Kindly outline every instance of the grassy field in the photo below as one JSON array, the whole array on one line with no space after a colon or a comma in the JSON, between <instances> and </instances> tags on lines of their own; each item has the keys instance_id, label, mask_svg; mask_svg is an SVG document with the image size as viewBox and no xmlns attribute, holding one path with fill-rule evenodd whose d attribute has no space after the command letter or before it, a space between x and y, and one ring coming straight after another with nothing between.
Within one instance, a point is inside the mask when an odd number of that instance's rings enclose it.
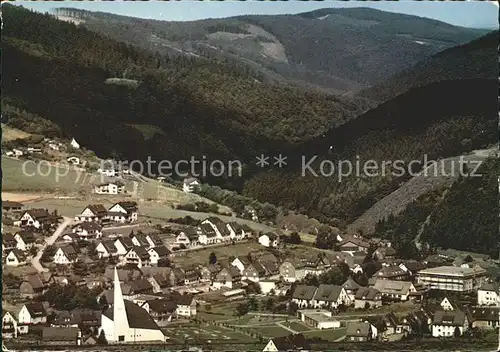
<instances>
[{"instance_id":1,"label":"grassy field","mask_svg":"<svg viewBox=\"0 0 500 352\"><path fill-rule=\"evenodd\" d=\"M193 251L183 252L184 256L179 253L173 258L173 262L180 265L199 263L200 264L207 264L210 253L214 252L218 258L233 256L245 256L252 251L263 248L260 244L253 242L249 242L245 243L238 243L233 245L229 245L217 247L208 248L197 251Z\"/></svg>"},{"instance_id":2,"label":"grassy field","mask_svg":"<svg viewBox=\"0 0 500 352\"><path fill-rule=\"evenodd\" d=\"M301 322L297 321L289 322L287 326L291 329L297 332L302 332L312 330L312 328L306 325Z\"/></svg>"},{"instance_id":3,"label":"grassy field","mask_svg":"<svg viewBox=\"0 0 500 352\"><path fill-rule=\"evenodd\" d=\"M215 342L222 341L235 340L239 342L251 342L256 340L242 333L221 327L205 326L200 325L200 326L191 327L193 326L185 327L180 326L173 328L169 328L165 329L165 333L173 340L179 343L201 341L210 341Z\"/></svg>"},{"instance_id":4,"label":"grassy field","mask_svg":"<svg viewBox=\"0 0 500 352\"><path fill-rule=\"evenodd\" d=\"M346 335L346 329L344 328L340 328L338 329L333 329L321 330L305 332L304 335L308 338L312 338L316 337L333 342L340 339Z\"/></svg>"},{"instance_id":5,"label":"grassy field","mask_svg":"<svg viewBox=\"0 0 500 352\"><path fill-rule=\"evenodd\" d=\"M51 192L55 193L60 192L78 193L83 188L89 188L92 181L98 177L98 176L81 171L51 165L47 162L41 163L36 163L33 161L26 161L13 159L2 156L2 175L3 173L2 187L3 191L34 191Z\"/></svg>"},{"instance_id":6,"label":"grassy field","mask_svg":"<svg viewBox=\"0 0 500 352\"><path fill-rule=\"evenodd\" d=\"M32 135L28 133L15 128L13 128L2 123L1 125L2 133L2 141L5 142L11 141L17 139L23 139L27 138L31 136Z\"/></svg>"}]
</instances>

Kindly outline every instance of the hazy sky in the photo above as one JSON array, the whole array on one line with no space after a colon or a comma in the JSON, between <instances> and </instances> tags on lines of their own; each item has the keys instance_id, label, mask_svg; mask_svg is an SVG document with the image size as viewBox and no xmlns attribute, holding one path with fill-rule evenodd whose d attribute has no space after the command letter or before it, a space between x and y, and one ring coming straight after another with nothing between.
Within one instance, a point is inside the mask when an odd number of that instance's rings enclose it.
<instances>
[{"instance_id":1,"label":"hazy sky","mask_svg":"<svg viewBox=\"0 0 500 352\"><path fill-rule=\"evenodd\" d=\"M129 2L125 1L60 1L39 1L35 2L27 1L18 1L14 3L38 11L45 12L57 7L71 7L95 11L99 11L144 18L150 18L169 21L181 21L227 17L248 14L290 14L310 11L316 9L330 7L368 7L393 12L397 12L431 18L460 26L484 28L498 28L498 2L474 1L444 1L446 2L404 0L395 2L383 1L379 2L367 1L296 1L239 1L235 0L223 1L206 1L184 0L182 1L150 1L146 2L140 1Z\"/></svg>"}]
</instances>

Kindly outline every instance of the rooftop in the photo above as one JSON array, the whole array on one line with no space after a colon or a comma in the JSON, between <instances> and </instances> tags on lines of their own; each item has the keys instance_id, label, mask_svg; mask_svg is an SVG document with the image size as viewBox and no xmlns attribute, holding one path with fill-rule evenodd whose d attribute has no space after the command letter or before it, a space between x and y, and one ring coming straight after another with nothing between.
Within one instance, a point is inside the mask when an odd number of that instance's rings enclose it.
<instances>
[{"instance_id":1,"label":"rooftop","mask_svg":"<svg viewBox=\"0 0 500 352\"><path fill-rule=\"evenodd\" d=\"M438 275L455 276L459 277L464 276L468 276L480 274L485 274L486 272L483 268L466 268L450 266L441 266L433 268L421 270L419 273L421 275Z\"/></svg>"}]
</instances>

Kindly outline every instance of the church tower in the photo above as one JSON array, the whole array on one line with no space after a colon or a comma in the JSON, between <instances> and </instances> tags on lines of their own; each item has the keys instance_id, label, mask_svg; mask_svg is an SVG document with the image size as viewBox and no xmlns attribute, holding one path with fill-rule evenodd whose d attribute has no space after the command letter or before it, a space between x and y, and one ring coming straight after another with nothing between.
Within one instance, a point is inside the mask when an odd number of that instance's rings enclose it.
<instances>
[{"instance_id":1,"label":"church tower","mask_svg":"<svg viewBox=\"0 0 500 352\"><path fill-rule=\"evenodd\" d=\"M115 266L114 273L114 291L113 314L113 318L115 338L115 342L125 342L125 337L129 329L129 327L125 305L121 289L120 281L116 267Z\"/></svg>"}]
</instances>

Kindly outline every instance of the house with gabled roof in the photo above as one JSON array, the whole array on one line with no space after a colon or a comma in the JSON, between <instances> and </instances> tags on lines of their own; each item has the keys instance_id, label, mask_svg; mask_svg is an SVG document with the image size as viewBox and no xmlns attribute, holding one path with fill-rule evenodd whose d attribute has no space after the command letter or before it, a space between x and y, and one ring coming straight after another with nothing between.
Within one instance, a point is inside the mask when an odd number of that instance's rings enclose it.
<instances>
[{"instance_id":1,"label":"house with gabled roof","mask_svg":"<svg viewBox=\"0 0 500 352\"><path fill-rule=\"evenodd\" d=\"M201 222L202 225L206 224L210 225L216 234L217 242L222 242L231 241L231 236L230 238L231 233L224 222L220 219L216 217L209 217Z\"/></svg>"},{"instance_id":2,"label":"house with gabled roof","mask_svg":"<svg viewBox=\"0 0 500 352\"><path fill-rule=\"evenodd\" d=\"M216 278L217 274L222 270L222 266L218 264L211 264L200 267L199 271L200 275L200 281L212 283Z\"/></svg>"},{"instance_id":3,"label":"house with gabled roof","mask_svg":"<svg viewBox=\"0 0 500 352\"><path fill-rule=\"evenodd\" d=\"M334 285L329 285L321 284L316 291L311 302L314 308L331 308L335 309L342 304L347 306L351 304L348 296L345 290L342 286Z\"/></svg>"},{"instance_id":4,"label":"house with gabled roof","mask_svg":"<svg viewBox=\"0 0 500 352\"><path fill-rule=\"evenodd\" d=\"M136 202L132 201L122 201L115 204L109 208L108 213L108 218L112 221L124 223L127 222L133 222L137 221L138 217L138 206Z\"/></svg>"},{"instance_id":5,"label":"house with gabled roof","mask_svg":"<svg viewBox=\"0 0 500 352\"><path fill-rule=\"evenodd\" d=\"M230 233L229 238L230 236L231 240L240 241L250 236L249 232L245 230L245 228L239 224L235 222L230 222L232 223L227 223L226 226Z\"/></svg>"},{"instance_id":6,"label":"house with gabled roof","mask_svg":"<svg viewBox=\"0 0 500 352\"><path fill-rule=\"evenodd\" d=\"M42 303L38 302L30 303L24 305L18 314L18 322L22 324L42 324L46 323L47 319L47 313L45 308Z\"/></svg>"},{"instance_id":7,"label":"house with gabled roof","mask_svg":"<svg viewBox=\"0 0 500 352\"><path fill-rule=\"evenodd\" d=\"M285 282L293 282L301 280L306 276L305 271L305 265L304 261L300 260L300 258L293 257L285 259L280 265L279 268L279 273Z\"/></svg>"},{"instance_id":8,"label":"house with gabled roof","mask_svg":"<svg viewBox=\"0 0 500 352\"><path fill-rule=\"evenodd\" d=\"M163 240L162 240L158 234L152 233L154 234L148 234L146 237L146 238L149 243L149 248L151 248L159 246L164 246Z\"/></svg>"},{"instance_id":9,"label":"house with gabled roof","mask_svg":"<svg viewBox=\"0 0 500 352\"><path fill-rule=\"evenodd\" d=\"M259 236L258 241L262 246L267 247L274 247L272 248L278 247L279 243L279 237L275 234L271 232L263 234Z\"/></svg>"},{"instance_id":10,"label":"house with gabled roof","mask_svg":"<svg viewBox=\"0 0 500 352\"><path fill-rule=\"evenodd\" d=\"M500 298L499 293L500 295L500 283L496 282L494 283L485 283L478 289L477 304L487 306L495 305L499 302Z\"/></svg>"},{"instance_id":11,"label":"house with gabled roof","mask_svg":"<svg viewBox=\"0 0 500 352\"><path fill-rule=\"evenodd\" d=\"M134 247L134 245L132 239L128 237L119 237L119 238L115 240L114 244L117 250L117 255L122 256L126 254L130 249Z\"/></svg>"},{"instance_id":12,"label":"house with gabled roof","mask_svg":"<svg viewBox=\"0 0 500 352\"><path fill-rule=\"evenodd\" d=\"M242 275L242 280L248 280L254 282L258 282L263 278L266 276L267 272L264 266L260 264L259 260L255 262L251 263L244 268Z\"/></svg>"},{"instance_id":13,"label":"house with gabled roof","mask_svg":"<svg viewBox=\"0 0 500 352\"><path fill-rule=\"evenodd\" d=\"M65 245L67 246L59 247L57 250L53 258L53 262L56 264L63 265L67 265L75 263L79 259L77 258L78 254L78 253L75 248L71 245Z\"/></svg>"},{"instance_id":14,"label":"house with gabled roof","mask_svg":"<svg viewBox=\"0 0 500 352\"><path fill-rule=\"evenodd\" d=\"M194 228L196 227L189 226L178 232L177 236L176 237L176 244L183 245L187 247L194 247L200 245L200 241L199 238L202 234L201 227L200 229ZM207 242L208 240L207 238L203 237L204 241ZM211 229L214 233L213 229Z\"/></svg>"},{"instance_id":15,"label":"house with gabled roof","mask_svg":"<svg viewBox=\"0 0 500 352\"><path fill-rule=\"evenodd\" d=\"M232 289L238 287L241 282L241 275L237 267L231 266L227 268L224 268L217 274L215 279L212 284L215 289L219 289L225 287Z\"/></svg>"},{"instance_id":16,"label":"house with gabled roof","mask_svg":"<svg viewBox=\"0 0 500 352\"><path fill-rule=\"evenodd\" d=\"M311 347L303 334L299 333L297 334L293 334L286 336L282 337L272 338L266 345L263 350L263 352L293 351L299 351L306 352L311 351Z\"/></svg>"},{"instance_id":17,"label":"house with gabled roof","mask_svg":"<svg viewBox=\"0 0 500 352\"><path fill-rule=\"evenodd\" d=\"M90 204L79 214L75 216L75 220L78 221L90 221L101 222L106 218L107 214L107 209L101 204Z\"/></svg>"},{"instance_id":18,"label":"house with gabled roof","mask_svg":"<svg viewBox=\"0 0 500 352\"><path fill-rule=\"evenodd\" d=\"M11 266L15 267L23 265L26 265L27 261L27 257L25 253L16 248L15 248L11 250L10 251L6 257L5 261L5 265L7 266Z\"/></svg>"},{"instance_id":19,"label":"house with gabled roof","mask_svg":"<svg viewBox=\"0 0 500 352\"><path fill-rule=\"evenodd\" d=\"M198 240L200 244L205 245L210 245L218 243L217 233L216 232L210 224L206 223L200 225L201 234L198 236Z\"/></svg>"},{"instance_id":20,"label":"house with gabled roof","mask_svg":"<svg viewBox=\"0 0 500 352\"><path fill-rule=\"evenodd\" d=\"M485 329L490 330L498 328L500 326L499 321L499 307L471 307L471 318L472 328Z\"/></svg>"},{"instance_id":21,"label":"house with gabled roof","mask_svg":"<svg viewBox=\"0 0 500 352\"><path fill-rule=\"evenodd\" d=\"M410 299L411 293L417 292L412 282L402 281L395 281L391 280L377 279L374 284L373 287L382 293L382 296L386 298L391 300L402 301L406 301Z\"/></svg>"},{"instance_id":22,"label":"house with gabled roof","mask_svg":"<svg viewBox=\"0 0 500 352\"><path fill-rule=\"evenodd\" d=\"M310 306L312 307L313 306L312 302L315 294L317 290L317 287L315 286L298 285L295 289L292 294L292 302L296 303L297 304L299 308L306 308Z\"/></svg>"},{"instance_id":23,"label":"house with gabled roof","mask_svg":"<svg viewBox=\"0 0 500 352\"><path fill-rule=\"evenodd\" d=\"M405 281L410 279L410 274L399 266L395 265L391 265L389 266L385 266L383 267L372 276L378 279L385 279L399 281Z\"/></svg>"},{"instance_id":24,"label":"house with gabled roof","mask_svg":"<svg viewBox=\"0 0 500 352\"><path fill-rule=\"evenodd\" d=\"M436 312L433 318L432 323L432 337L454 337L456 332L458 331L460 336L469 329L469 321L467 317L466 313L460 310L452 311L447 311L441 310Z\"/></svg>"},{"instance_id":25,"label":"house with gabled roof","mask_svg":"<svg viewBox=\"0 0 500 352\"><path fill-rule=\"evenodd\" d=\"M138 246L134 246L125 254L124 258L124 262L127 264L132 264L137 266L137 268L140 268L144 266L148 266L151 264L150 260L150 256L147 250L143 247Z\"/></svg>"},{"instance_id":26,"label":"house with gabled roof","mask_svg":"<svg viewBox=\"0 0 500 352\"><path fill-rule=\"evenodd\" d=\"M357 290L362 286L357 283L350 277L342 284L342 286L345 290L351 301L352 302L354 302Z\"/></svg>"},{"instance_id":27,"label":"house with gabled roof","mask_svg":"<svg viewBox=\"0 0 500 352\"><path fill-rule=\"evenodd\" d=\"M21 227L33 227L37 229L46 228L58 223L59 217L54 215L50 214L47 209L31 209L24 212L20 218L13 224Z\"/></svg>"},{"instance_id":28,"label":"house with gabled roof","mask_svg":"<svg viewBox=\"0 0 500 352\"><path fill-rule=\"evenodd\" d=\"M351 342L365 342L369 341L373 339L373 333L371 328L371 324L367 322L347 322L346 341Z\"/></svg>"},{"instance_id":29,"label":"house with gabled roof","mask_svg":"<svg viewBox=\"0 0 500 352\"><path fill-rule=\"evenodd\" d=\"M230 264L238 268L239 272L243 274L243 272L247 266L251 264L251 262L249 258L245 256L238 256L240 257L236 257Z\"/></svg>"},{"instance_id":30,"label":"house with gabled roof","mask_svg":"<svg viewBox=\"0 0 500 352\"><path fill-rule=\"evenodd\" d=\"M32 298L36 296L43 294L47 288L49 284L53 282L52 276L48 273L41 273L37 274L31 274L27 275L25 279L21 283L19 289L21 297Z\"/></svg>"},{"instance_id":31,"label":"house with gabled roof","mask_svg":"<svg viewBox=\"0 0 500 352\"><path fill-rule=\"evenodd\" d=\"M144 247L147 249L148 249L150 244L148 240L147 239L146 235L142 234L143 233L139 233L137 234L131 235L132 243L133 241L134 246L139 247Z\"/></svg>"},{"instance_id":32,"label":"house with gabled roof","mask_svg":"<svg viewBox=\"0 0 500 352\"><path fill-rule=\"evenodd\" d=\"M14 237L17 243L16 248L22 251L27 251L32 248L35 244L35 240L36 240L33 232L29 231L21 231L16 233Z\"/></svg>"},{"instance_id":33,"label":"house with gabled roof","mask_svg":"<svg viewBox=\"0 0 500 352\"><path fill-rule=\"evenodd\" d=\"M18 202L6 200L3 200L2 203L2 211L5 212L17 212L22 210L23 204Z\"/></svg>"},{"instance_id":34,"label":"house with gabled roof","mask_svg":"<svg viewBox=\"0 0 500 352\"><path fill-rule=\"evenodd\" d=\"M2 251L3 253L7 253L11 250L17 248L17 242L15 238L12 234L8 233L4 233L3 235L2 233Z\"/></svg>"},{"instance_id":35,"label":"house with gabled roof","mask_svg":"<svg viewBox=\"0 0 500 352\"><path fill-rule=\"evenodd\" d=\"M377 290L371 287L359 287L356 292L354 299L355 305L355 309L377 308L382 306L382 294Z\"/></svg>"},{"instance_id":36,"label":"house with gabled roof","mask_svg":"<svg viewBox=\"0 0 500 352\"><path fill-rule=\"evenodd\" d=\"M370 248L370 243L366 241L361 238L355 237L347 237L338 245L339 247L341 252L344 252L353 254L356 252L362 252L367 253L369 248Z\"/></svg>"},{"instance_id":37,"label":"house with gabled roof","mask_svg":"<svg viewBox=\"0 0 500 352\"><path fill-rule=\"evenodd\" d=\"M98 258L102 259L103 258L107 258L118 255L118 251L113 241L111 240L104 240L99 243L96 247L96 251L98 254Z\"/></svg>"},{"instance_id":38,"label":"house with gabled roof","mask_svg":"<svg viewBox=\"0 0 500 352\"><path fill-rule=\"evenodd\" d=\"M149 249L148 251L150 258L150 263L153 265L158 265L158 262L164 260L168 259L170 252L165 246L157 246Z\"/></svg>"},{"instance_id":39,"label":"house with gabled roof","mask_svg":"<svg viewBox=\"0 0 500 352\"><path fill-rule=\"evenodd\" d=\"M94 192L97 194L116 195L125 193L125 184L122 182L118 181L114 181L112 182L106 182L97 184L94 188Z\"/></svg>"},{"instance_id":40,"label":"house with gabled roof","mask_svg":"<svg viewBox=\"0 0 500 352\"><path fill-rule=\"evenodd\" d=\"M157 323L162 322L169 322L175 314L177 307L177 303L169 299L162 298L160 299L154 299L146 301L141 307L146 310L149 314Z\"/></svg>"},{"instance_id":41,"label":"house with gabled roof","mask_svg":"<svg viewBox=\"0 0 500 352\"><path fill-rule=\"evenodd\" d=\"M92 221L88 221L72 226L72 232L78 235L79 239L84 240L88 240L97 239L102 237L102 226L96 222Z\"/></svg>"},{"instance_id":42,"label":"house with gabled roof","mask_svg":"<svg viewBox=\"0 0 500 352\"><path fill-rule=\"evenodd\" d=\"M183 184L183 191L187 193L191 193L195 191L200 185L201 184L199 180L193 177L189 177L189 178L184 179Z\"/></svg>"}]
</instances>

